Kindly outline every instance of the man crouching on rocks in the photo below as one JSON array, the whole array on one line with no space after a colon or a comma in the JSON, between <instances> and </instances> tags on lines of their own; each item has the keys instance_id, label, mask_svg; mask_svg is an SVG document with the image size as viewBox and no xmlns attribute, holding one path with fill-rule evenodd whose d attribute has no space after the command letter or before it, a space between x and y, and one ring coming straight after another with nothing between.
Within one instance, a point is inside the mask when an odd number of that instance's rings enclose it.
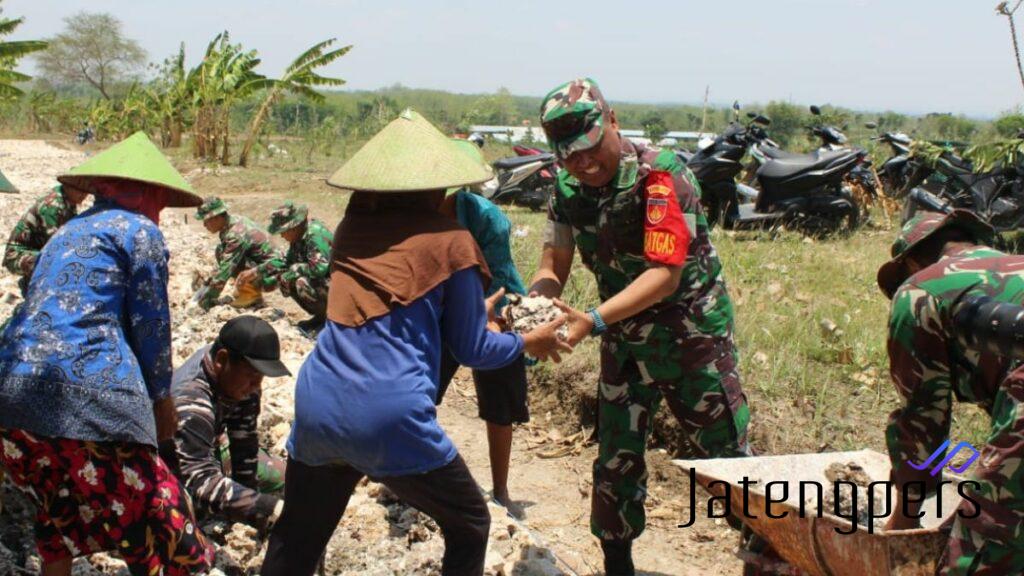
<instances>
[{"instance_id":1,"label":"man crouching on rocks","mask_svg":"<svg viewBox=\"0 0 1024 576\"><path fill-rule=\"evenodd\" d=\"M214 514L267 531L280 514L283 504L279 498L269 493L283 490L284 462L271 456L258 448L257 423L261 405L261 385L263 378L291 375L280 359L279 338L272 326L255 316L239 316L226 322L213 343L198 350L173 373L172 391L178 413L179 427L174 439L160 446L160 453L188 490L200 513ZM221 441L225 433L229 444L226 451Z\"/></svg>"}]
</instances>

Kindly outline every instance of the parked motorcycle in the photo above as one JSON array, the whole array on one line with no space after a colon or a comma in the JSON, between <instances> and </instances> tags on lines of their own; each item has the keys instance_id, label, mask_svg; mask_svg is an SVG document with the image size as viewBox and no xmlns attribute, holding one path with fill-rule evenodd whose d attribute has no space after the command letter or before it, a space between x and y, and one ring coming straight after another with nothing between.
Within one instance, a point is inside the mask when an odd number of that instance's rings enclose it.
<instances>
[{"instance_id":1,"label":"parked motorcycle","mask_svg":"<svg viewBox=\"0 0 1024 576\"><path fill-rule=\"evenodd\" d=\"M736 178L744 168L742 161L750 148L760 142L769 139L764 129L770 125L770 118L752 112L748 114L749 122L745 125L734 121L709 145L693 153L679 151L675 152L688 166L700 183L704 208L711 228L719 223L728 228L732 228L739 215L740 194L738 190L739 186L750 188L744 184L737 184ZM744 195L756 197L757 191L753 190Z\"/></svg>"},{"instance_id":2,"label":"parked motorcycle","mask_svg":"<svg viewBox=\"0 0 1024 576\"><path fill-rule=\"evenodd\" d=\"M910 177L910 160L912 140L909 136L901 132L886 132L873 137L872 140L887 144L893 153L882 165L878 171L878 176L884 193L891 198L899 199L905 197L908 191L907 184ZM870 129L876 129L878 124L872 123L865 125Z\"/></svg>"},{"instance_id":3,"label":"parked motorcycle","mask_svg":"<svg viewBox=\"0 0 1024 576\"><path fill-rule=\"evenodd\" d=\"M975 148L970 151L976 155L988 148L990 160L980 162L980 172L968 171L964 166L974 166L969 160L944 153L936 164L937 170L949 179L934 192L923 187L914 189L904 208L904 222L913 216L921 206L934 210L936 205L970 210L1001 232L1017 231L1024 227L1024 154L1020 153L1024 145L1024 132L1020 132L1015 140ZM960 161L955 164L950 157Z\"/></svg>"},{"instance_id":4,"label":"parked motorcycle","mask_svg":"<svg viewBox=\"0 0 1024 576\"><path fill-rule=\"evenodd\" d=\"M865 153L860 161L848 175L847 181L859 203L864 207L870 206L878 200L883 188L874 167L870 156ZM812 136L819 138L822 143L818 150L831 151L850 149L848 138L838 127L819 123L811 126L809 130ZM809 110L815 118L820 118L822 114L821 110L817 105L812 105Z\"/></svg>"},{"instance_id":5,"label":"parked motorcycle","mask_svg":"<svg viewBox=\"0 0 1024 576\"><path fill-rule=\"evenodd\" d=\"M87 123L85 123L82 130L79 131L76 136L76 140L79 145L84 145L95 140L95 133L92 127Z\"/></svg>"},{"instance_id":6,"label":"parked motorcycle","mask_svg":"<svg viewBox=\"0 0 1024 576\"><path fill-rule=\"evenodd\" d=\"M720 222L727 228L776 226L782 224L792 225L809 232L828 232L846 226L852 229L860 224L860 208L844 179L867 156L863 150L845 149L832 151L820 150L810 154L796 154L783 151L772 143L765 130L770 124L770 118L749 112L747 125L732 123L711 145L695 153L688 164L700 182L709 221ZM749 149L763 156L763 162L757 170L754 182L759 189L736 183L736 176L743 170L742 159Z\"/></svg>"},{"instance_id":7,"label":"parked motorcycle","mask_svg":"<svg viewBox=\"0 0 1024 576\"><path fill-rule=\"evenodd\" d=\"M519 156L500 159L491 164L496 177L481 186L481 195L497 204L511 204L525 206L534 211L540 211L546 207L550 196L554 192L556 174L558 169L556 158L554 154L535 148L515 146L514 150Z\"/></svg>"}]
</instances>

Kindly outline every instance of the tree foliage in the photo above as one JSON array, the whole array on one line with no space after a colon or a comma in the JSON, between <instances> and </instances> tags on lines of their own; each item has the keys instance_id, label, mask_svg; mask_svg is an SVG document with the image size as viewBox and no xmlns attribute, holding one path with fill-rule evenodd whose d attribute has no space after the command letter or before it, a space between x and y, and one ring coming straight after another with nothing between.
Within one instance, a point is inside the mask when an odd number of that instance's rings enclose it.
<instances>
[{"instance_id":1,"label":"tree foliage","mask_svg":"<svg viewBox=\"0 0 1024 576\"><path fill-rule=\"evenodd\" d=\"M332 38L315 45L304 52L290 64L281 78L272 81L263 101L252 120L247 137L238 161L240 166L247 165L250 152L274 103L284 94L288 93L317 102L322 102L324 98L315 88L320 87L337 87L346 83L343 79L319 75L317 70L333 62L347 53L353 47L350 45L332 50L328 50L337 40Z\"/></svg>"},{"instance_id":2,"label":"tree foliage","mask_svg":"<svg viewBox=\"0 0 1024 576\"><path fill-rule=\"evenodd\" d=\"M655 143L661 140L668 131L666 124L660 115L655 112L650 112L643 120L642 126L646 137Z\"/></svg>"},{"instance_id":3,"label":"tree foliage","mask_svg":"<svg viewBox=\"0 0 1024 576\"><path fill-rule=\"evenodd\" d=\"M998 118L993 123L993 128L1000 137L1005 138L1009 138L1017 135L1022 130L1024 130L1024 115L1017 113L1005 114Z\"/></svg>"},{"instance_id":4,"label":"tree foliage","mask_svg":"<svg viewBox=\"0 0 1024 576\"><path fill-rule=\"evenodd\" d=\"M43 50L47 47L47 43L43 41L0 41L0 98L16 98L25 94L14 84L30 81L31 77L16 71L15 68L19 60L26 55ZM24 22L24 18L8 18L2 17L2 6L0 6L0 38L6 37L12 33Z\"/></svg>"},{"instance_id":5,"label":"tree foliage","mask_svg":"<svg viewBox=\"0 0 1024 576\"><path fill-rule=\"evenodd\" d=\"M785 102L777 101L771 101L764 109L765 114L771 119L770 133L773 140L777 141L782 147L792 147L798 140L802 139L809 123L809 114L806 108Z\"/></svg>"},{"instance_id":6,"label":"tree foliage","mask_svg":"<svg viewBox=\"0 0 1024 576\"><path fill-rule=\"evenodd\" d=\"M66 30L49 40L49 48L36 57L42 72L58 85L69 85L85 83L96 89L103 98L109 100L115 87L135 79L146 62L147 54L136 41L123 35L121 22L111 14L82 12L64 19Z\"/></svg>"}]
</instances>

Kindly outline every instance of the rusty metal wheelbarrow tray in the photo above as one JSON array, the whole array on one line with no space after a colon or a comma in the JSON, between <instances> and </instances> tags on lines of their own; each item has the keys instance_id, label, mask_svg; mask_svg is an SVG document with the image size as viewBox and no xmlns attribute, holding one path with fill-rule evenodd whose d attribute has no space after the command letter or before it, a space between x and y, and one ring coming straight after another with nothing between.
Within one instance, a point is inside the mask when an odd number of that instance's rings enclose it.
<instances>
[{"instance_id":1,"label":"rusty metal wheelbarrow tray","mask_svg":"<svg viewBox=\"0 0 1024 576\"><path fill-rule=\"evenodd\" d=\"M685 470L694 469L697 482L718 497L725 493L722 482L729 484L732 510L751 529L770 543L781 557L796 568L814 576L921 576L933 574L949 537L938 527L955 512L960 500L954 485L944 485L941 517L933 495L922 507L922 529L887 531L877 527L872 534L861 524L853 534L838 534L836 529L850 533L850 521L826 512L818 519L816 507L809 507L804 517L800 518L799 485L801 481L819 482L826 491L833 486L825 477L825 470L833 463L858 463L876 482L889 479L890 465L887 455L870 450L863 451L752 457L732 459L678 460L672 462ZM789 500L778 504L779 493L773 488L772 512L778 517L784 511L790 512L785 518L775 519L766 517L767 505L764 489L765 482L789 482ZM744 515L742 487L739 483L744 477L758 483L749 487L748 515Z\"/></svg>"}]
</instances>

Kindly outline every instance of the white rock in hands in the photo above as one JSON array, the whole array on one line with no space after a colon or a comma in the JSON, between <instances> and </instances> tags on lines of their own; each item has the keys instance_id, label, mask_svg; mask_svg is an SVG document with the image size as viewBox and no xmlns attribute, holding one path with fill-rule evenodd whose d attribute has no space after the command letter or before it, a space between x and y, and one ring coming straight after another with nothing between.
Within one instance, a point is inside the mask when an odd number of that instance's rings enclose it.
<instances>
[{"instance_id":1,"label":"white rock in hands","mask_svg":"<svg viewBox=\"0 0 1024 576\"><path fill-rule=\"evenodd\" d=\"M508 303L502 310L501 314L510 330L527 333L539 327L557 320L566 315L557 307L552 299L542 296L531 297L514 294L507 295ZM564 324L557 329L557 336L564 341L568 335L568 325Z\"/></svg>"}]
</instances>

